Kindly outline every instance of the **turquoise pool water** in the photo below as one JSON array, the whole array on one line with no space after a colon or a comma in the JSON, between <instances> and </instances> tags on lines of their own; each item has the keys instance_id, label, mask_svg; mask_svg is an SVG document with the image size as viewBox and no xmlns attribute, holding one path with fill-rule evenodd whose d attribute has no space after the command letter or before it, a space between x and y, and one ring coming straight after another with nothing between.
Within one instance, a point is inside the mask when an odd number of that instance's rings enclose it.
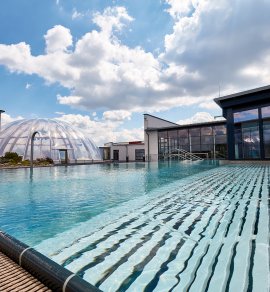
<instances>
[{"instance_id":1,"label":"turquoise pool water","mask_svg":"<svg viewBox=\"0 0 270 292\"><path fill-rule=\"evenodd\" d=\"M233 292L237 291L269 292L270 283L269 222L270 208L270 165L249 164L224 166L208 170L165 184L142 195L129 200L67 230L41 242L35 248L103 291L156 292L172 291L207 292Z\"/></svg>"},{"instance_id":2,"label":"turquoise pool water","mask_svg":"<svg viewBox=\"0 0 270 292\"><path fill-rule=\"evenodd\" d=\"M70 229L80 223L84 222L109 209L117 206L122 203L149 193L176 180L207 170L214 168L218 165L213 162L201 162L192 164L175 162L165 163L160 162L151 164L139 163L96 165L90 165L66 167L40 168L35 168L32 178L29 169L18 169L0 170L0 228L31 246L57 234Z\"/></svg>"}]
</instances>

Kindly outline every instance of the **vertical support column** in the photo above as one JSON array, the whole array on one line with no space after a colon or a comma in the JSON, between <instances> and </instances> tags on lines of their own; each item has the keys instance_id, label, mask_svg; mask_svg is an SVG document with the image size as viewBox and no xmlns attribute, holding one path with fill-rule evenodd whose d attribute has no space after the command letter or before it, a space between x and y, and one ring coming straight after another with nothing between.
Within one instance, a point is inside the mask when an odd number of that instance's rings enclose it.
<instances>
[{"instance_id":1,"label":"vertical support column","mask_svg":"<svg viewBox=\"0 0 270 292\"><path fill-rule=\"evenodd\" d=\"M2 116L2 113L6 112L4 110L0 110L0 133L1 131L2 119L1 121L2 117L1 114Z\"/></svg>"},{"instance_id":2,"label":"vertical support column","mask_svg":"<svg viewBox=\"0 0 270 292\"><path fill-rule=\"evenodd\" d=\"M235 146L234 129L234 123L232 107L228 109L227 108L224 116L225 116L227 120L227 136L228 154L228 159L230 160L234 160L235 158Z\"/></svg>"},{"instance_id":3,"label":"vertical support column","mask_svg":"<svg viewBox=\"0 0 270 292\"><path fill-rule=\"evenodd\" d=\"M214 160L216 160L216 132L214 127L216 126L214 126L212 127L213 141L213 150L214 154L213 152L214 156L213 154L214 157Z\"/></svg>"},{"instance_id":4,"label":"vertical support column","mask_svg":"<svg viewBox=\"0 0 270 292\"><path fill-rule=\"evenodd\" d=\"M263 122L261 110L261 106L258 110L259 116L258 125L259 123L259 131L260 147L260 159L265 159L264 141L263 128Z\"/></svg>"}]
</instances>

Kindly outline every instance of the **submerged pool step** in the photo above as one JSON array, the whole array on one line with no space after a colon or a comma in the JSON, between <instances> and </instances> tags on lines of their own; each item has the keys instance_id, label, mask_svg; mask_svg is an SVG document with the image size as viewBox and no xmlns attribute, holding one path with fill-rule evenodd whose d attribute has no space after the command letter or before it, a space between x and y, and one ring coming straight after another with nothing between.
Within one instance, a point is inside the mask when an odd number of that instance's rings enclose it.
<instances>
[{"instance_id":1,"label":"submerged pool step","mask_svg":"<svg viewBox=\"0 0 270 292\"><path fill-rule=\"evenodd\" d=\"M269 166L246 165L221 167L195 175L191 178L184 179L170 191L148 199L139 207L129 212L125 210L114 221L99 227L87 234L87 230L76 238L61 247L54 246L51 251L46 252L56 261L63 264L72 271L77 272L88 281L104 291L200 291L240 291L252 288L255 291L263 291L269 287L269 248ZM52 238L51 244L55 243Z\"/></svg>"}]
</instances>

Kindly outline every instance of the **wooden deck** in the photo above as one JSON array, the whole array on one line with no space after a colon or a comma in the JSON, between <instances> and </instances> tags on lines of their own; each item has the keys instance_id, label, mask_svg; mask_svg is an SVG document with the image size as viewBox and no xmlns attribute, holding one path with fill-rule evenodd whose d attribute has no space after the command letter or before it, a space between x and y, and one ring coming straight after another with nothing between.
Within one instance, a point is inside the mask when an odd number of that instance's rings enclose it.
<instances>
[{"instance_id":1,"label":"wooden deck","mask_svg":"<svg viewBox=\"0 0 270 292\"><path fill-rule=\"evenodd\" d=\"M52 291L38 280L31 275L1 252L0 253L0 291L3 292L11 291L13 292L18 291L22 292L27 291L27 292L42 291Z\"/></svg>"}]
</instances>

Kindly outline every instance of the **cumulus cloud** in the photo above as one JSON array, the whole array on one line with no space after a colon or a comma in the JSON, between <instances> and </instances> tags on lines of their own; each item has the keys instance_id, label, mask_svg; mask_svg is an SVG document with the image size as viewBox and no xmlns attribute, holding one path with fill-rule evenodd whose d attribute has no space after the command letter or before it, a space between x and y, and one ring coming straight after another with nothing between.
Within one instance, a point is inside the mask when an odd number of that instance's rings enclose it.
<instances>
[{"instance_id":1,"label":"cumulus cloud","mask_svg":"<svg viewBox=\"0 0 270 292\"><path fill-rule=\"evenodd\" d=\"M226 120L222 117L215 117L210 114L211 113L205 112L197 112L196 114L189 118L182 120L177 121L177 124L183 125L188 124L198 123L209 122L211 121Z\"/></svg>"},{"instance_id":2,"label":"cumulus cloud","mask_svg":"<svg viewBox=\"0 0 270 292\"><path fill-rule=\"evenodd\" d=\"M241 0L237 1L229 0L212 1L208 0L165 0L169 7L167 11L172 17L174 24L171 32L164 37L164 49L158 57L140 47L129 47L121 42L121 32L134 20L124 7L108 7L102 12L94 13L93 20L97 28L85 34L74 43L70 30L65 27L58 25L47 31L44 37L46 45L44 54L36 56L32 55L30 45L23 42L9 45L0 44L0 64L4 65L12 72L31 74L36 74L41 77L48 83L58 83L69 90L68 94L64 96L57 95L57 99L60 104L68 105L74 108L90 111L100 109L107 111L114 111L118 110L131 112L158 111L180 106L197 104L202 108L210 109L216 106L211 100L217 96L219 84L222 83L222 93L226 94L270 83L270 35L269 31L270 19L268 13L270 9L270 2L262 0Z\"/></svg>"},{"instance_id":3,"label":"cumulus cloud","mask_svg":"<svg viewBox=\"0 0 270 292\"><path fill-rule=\"evenodd\" d=\"M4 113L2 113L1 116L1 125L3 125L3 126L9 123L14 121L23 119L23 117L21 116L13 117L8 114Z\"/></svg>"},{"instance_id":4,"label":"cumulus cloud","mask_svg":"<svg viewBox=\"0 0 270 292\"><path fill-rule=\"evenodd\" d=\"M109 119L104 119L100 121L96 121L91 119L89 115L71 114L67 114L57 118L57 119L71 123L74 126L78 128L87 136L93 139L96 144L100 146L104 145L104 143L111 142L124 141L143 140L143 127L139 128L127 129L121 127L123 121L118 120L118 121L113 120Z\"/></svg>"},{"instance_id":5,"label":"cumulus cloud","mask_svg":"<svg viewBox=\"0 0 270 292\"><path fill-rule=\"evenodd\" d=\"M206 112L197 112L196 114L189 118L182 120L177 121L177 124L184 125L186 124L199 123L213 121L214 119L214 117L210 114Z\"/></svg>"},{"instance_id":6,"label":"cumulus cloud","mask_svg":"<svg viewBox=\"0 0 270 292\"><path fill-rule=\"evenodd\" d=\"M171 82L185 88L191 95L211 94L215 94L219 83L223 84L223 93L227 94L236 91L264 85L270 82L270 78L267 72L257 70L260 64L264 68L269 68L270 63L268 58L269 54L270 40L269 28L270 21L268 14L270 7L270 2L261 0L257 2L250 0L245 1L241 0L236 2L232 0L208 1L210 0L192 1L180 1L166 0L171 6L169 10L171 15L175 17L173 32L165 36L165 50L160 57L169 67L174 66L180 70L184 70L189 74L196 74L196 82L191 83L191 78L179 78L177 75L171 76Z\"/></svg>"},{"instance_id":7,"label":"cumulus cloud","mask_svg":"<svg viewBox=\"0 0 270 292\"><path fill-rule=\"evenodd\" d=\"M99 26L103 32L108 33L110 36L113 30L120 31L122 30L126 23L133 21L133 19L130 15L129 16L125 7L107 7L102 14L98 12L94 14L93 22Z\"/></svg>"},{"instance_id":8,"label":"cumulus cloud","mask_svg":"<svg viewBox=\"0 0 270 292\"><path fill-rule=\"evenodd\" d=\"M68 47L72 46L73 41L72 40L72 36L69 29L61 25L57 25L50 29L49 29L44 37L45 38L46 46L46 51L48 54L53 53L60 51L67 51Z\"/></svg>"},{"instance_id":9,"label":"cumulus cloud","mask_svg":"<svg viewBox=\"0 0 270 292\"><path fill-rule=\"evenodd\" d=\"M113 111L105 111L103 114L103 118L104 120L117 121L122 121L126 119L130 121L132 113L128 111L122 110L117 110Z\"/></svg>"},{"instance_id":10,"label":"cumulus cloud","mask_svg":"<svg viewBox=\"0 0 270 292\"><path fill-rule=\"evenodd\" d=\"M169 4L170 8L167 9L167 10L172 17L177 20L182 17L185 16L189 15L196 7L198 4L199 0L181 0L183 1L175 0L167 0L165 1Z\"/></svg>"}]
</instances>

